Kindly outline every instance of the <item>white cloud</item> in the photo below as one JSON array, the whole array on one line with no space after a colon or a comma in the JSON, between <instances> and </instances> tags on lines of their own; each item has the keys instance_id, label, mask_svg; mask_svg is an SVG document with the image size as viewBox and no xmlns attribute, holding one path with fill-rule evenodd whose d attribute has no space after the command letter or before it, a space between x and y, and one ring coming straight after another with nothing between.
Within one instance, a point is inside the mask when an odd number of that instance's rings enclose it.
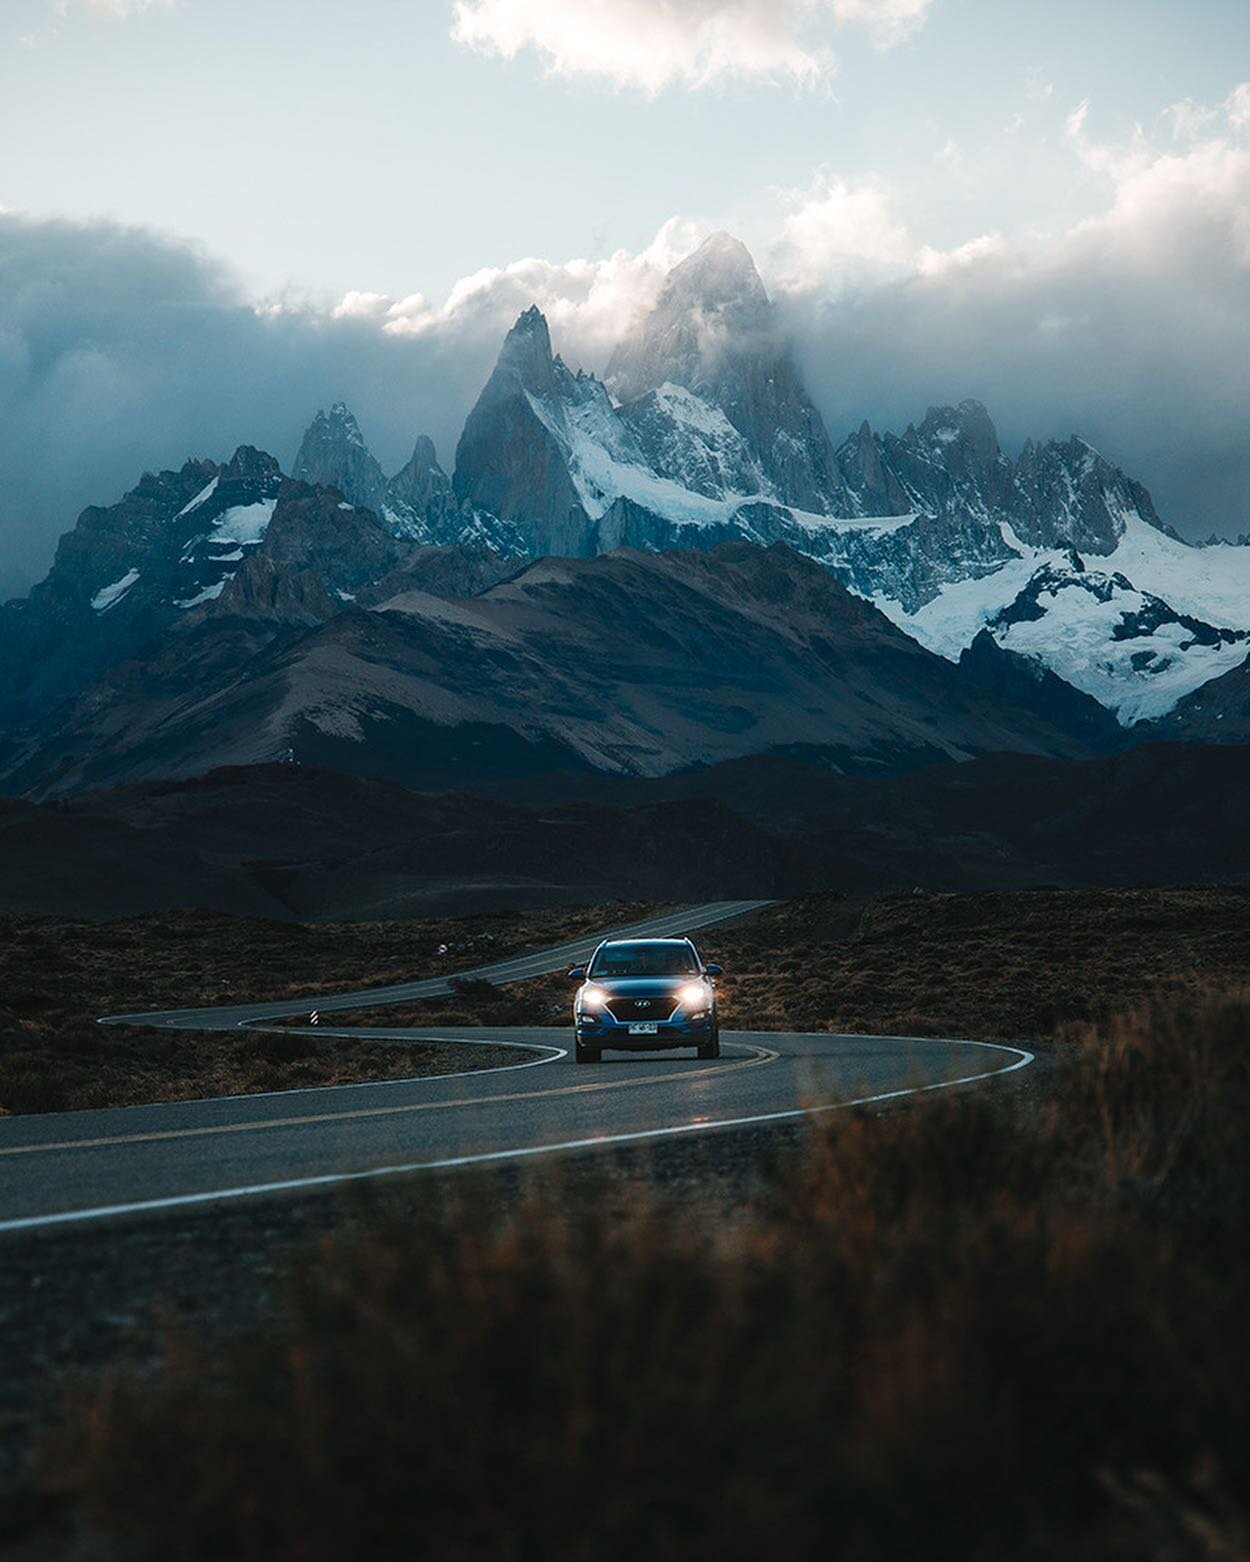
<instances>
[{"instance_id":1,"label":"white cloud","mask_svg":"<svg viewBox=\"0 0 1250 1562\"><path fill-rule=\"evenodd\" d=\"M1250 82L1237 84L1223 104L1230 126L1235 129L1250 128Z\"/></svg>"},{"instance_id":2,"label":"white cloud","mask_svg":"<svg viewBox=\"0 0 1250 1562\"><path fill-rule=\"evenodd\" d=\"M122 18L148 10L159 9L173 9L177 0L56 0L56 8L63 16L75 7L117 18Z\"/></svg>"},{"instance_id":3,"label":"white cloud","mask_svg":"<svg viewBox=\"0 0 1250 1562\"><path fill-rule=\"evenodd\" d=\"M1250 529L1250 142L1239 111L1250 95L1237 91L1201 120L1211 131L1190 144L1158 146L1139 128L1120 143L1103 144L1090 135L1088 105L1069 116L1066 144L1106 192L1100 211L1058 232L1017 241L991 233L944 252L908 242L904 263L891 254L878 270L878 281L847 296L835 264L822 283L815 265L804 289L782 295L813 388L836 433L863 416L895 428L930 404L975 394L991 407L1009 440L1083 433L1155 490L1164 517L1185 530L1234 534ZM890 233L907 225L887 212Z\"/></svg>"},{"instance_id":4,"label":"white cloud","mask_svg":"<svg viewBox=\"0 0 1250 1562\"><path fill-rule=\"evenodd\" d=\"M924 244L915 252L914 261L917 274L923 277L936 278L954 270L973 266L992 257L1001 257L1009 252L1002 234L994 232L978 236L954 248L943 251Z\"/></svg>"},{"instance_id":5,"label":"white cloud","mask_svg":"<svg viewBox=\"0 0 1250 1562\"><path fill-rule=\"evenodd\" d=\"M556 75L597 77L654 93L673 84L699 88L734 75L810 85L828 77L835 63L820 26L832 22L864 28L881 47L901 41L922 23L934 0L456 0L452 36L467 46L511 59L526 48L536 49Z\"/></svg>"},{"instance_id":6,"label":"white cloud","mask_svg":"<svg viewBox=\"0 0 1250 1562\"><path fill-rule=\"evenodd\" d=\"M904 223L893 212L888 192L874 181L855 184L821 169L808 189L780 192L789 211L783 221L781 235L773 253L773 272L783 287L800 291L818 288L834 293L867 280L879 281L909 264L915 248Z\"/></svg>"},{"instance_id":7,"label":"white cloud","mask_svg":"<svg viewBox=\"0 0 1250 1562\"><path fill-rule=\"evenodd\" d=\"M442 306L434 306L420 293L391 303L371 294L349 294L338 307L335 315L365 315L381 320L383 332L393 336L454 336L462 333L497 334L508 328L522 310L536 303L547 316L558 342L573 359L595 362L609 350L631 318L653 302L668 271L695 248L703 234L698 225L678 218L667 220L644 250L634 253L621 249L604 259L575 258L560 263L530 256L503 267L484 268L456 282Z\"/></svg>"},{"instance_id":8,"label":"white cloud","mask_svg":"<svg viewBox=\"0 0 1250 1562\"><path fill-rule=\"evenodd\" d=\"M1235 533L1250 529L1250 95L1239 88L1216 106L1198 139L1156 145L1140 130L1116 145L1096 141L1085 106L1070 116L1067 143L1100 210L1056 233L984 233L940 248L926 241L897 190L820 170L808 187L774 193L775 206L758 212L751 236L802 354L806 376L836 439L865 416L881 427L903 427L929 404L979 395L996 415L1008 440L1082 432L1154 489L1163 515L1183 529ZM441 302L354 290L329 311L295 300L260 306L208 257L182 244L106 224L49 223L0 213L0 462L10 506L0 535L0 589L43 572L54 540L84 502L112 499L146 467L179 462L190 453L224 456L240 441L262 444L287 460L316 405L347 399L388 470L398 468L420 429L433 433L449 467L460 426L518 312L536 302L549 317L556 347L572 364L601 371L613 343L705 230L673 218L640 250L563 260L528 257L466 275Z\"/></svg>"},{"instance_id":9,"label":"white cloud","mask_svg":"<svg viewBox=\"0 0 1250 1562\"><path fill-rule=\"evenodd\" d=\"M879 46L887 47L904 40L922 25L934 0L831 0L831 7L838 23L864 26Z\"/></svg>"},{"instance_id":10,"label":"white cloud","mask_svg":"<svg viewBox=\"0 0 1250 1562\"><path fill-rule=\"evenodd\" d=\"M1211 252L1193 272L1191 284L1206 285L1213 262L1223 268L1230 255L1236 268L1250 266L1250 138L1243 134L1250 124L1250 84L1242 84L1216 108L1185 101L1168 111L1175 133L1188 142L1182 151L1157 149L1138 125L1127 142L1111 145L1091 140L1087 133L1088 105L1084 103L1067 118L1068 143L1087 168L1111 181L1112 201L1103 212L1076 225L1068 239L1074 245L1102 244L1145 271L1169 265L1177 254L1191 254L1200 237Z\"/></svg>"},{"instance_id":11,"label":"white cloud","mask_svg":"<svg viewBox=\"0 0 1250 1562\"><path fill-rule=\"evenodd\" d=\"M385 316L390 305L390 301L386 295L375 292L352 290L345 294L340 302L332 311L332 319L365 319L378 320ZM413 297L420 298L420 294Z\"/></svg>"}]
</instances>

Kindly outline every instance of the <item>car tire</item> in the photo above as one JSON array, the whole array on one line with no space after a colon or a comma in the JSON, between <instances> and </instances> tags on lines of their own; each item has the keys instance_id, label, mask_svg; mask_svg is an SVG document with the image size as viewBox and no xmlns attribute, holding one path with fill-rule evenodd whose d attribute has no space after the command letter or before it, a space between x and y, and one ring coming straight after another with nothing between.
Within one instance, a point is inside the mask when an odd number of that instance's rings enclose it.
<instances>
[{"instance_id":1,"label":"car tire","mask_svg":"<svg viewBox=\"0 0 1250 1562\"><path fill-rule=\"evenodd\" d=\"M697 1050L697 1055L700 1060L712 1060L720 1057L719 1029L715 1029L706 1043L700 1045Z\"/></svg>"},{"instance_id":2,"label":"car tire","mask_svg":"<svg viewBox=\"0 0 1250 1562\"><path fill-rule=\"evenodd\" d=\"M575 1041L574 1055L576 1064L599 1063L602 1059L602 1052L600 1048L584 1047L579 1043Z\"/></svg>"}]
</instances>

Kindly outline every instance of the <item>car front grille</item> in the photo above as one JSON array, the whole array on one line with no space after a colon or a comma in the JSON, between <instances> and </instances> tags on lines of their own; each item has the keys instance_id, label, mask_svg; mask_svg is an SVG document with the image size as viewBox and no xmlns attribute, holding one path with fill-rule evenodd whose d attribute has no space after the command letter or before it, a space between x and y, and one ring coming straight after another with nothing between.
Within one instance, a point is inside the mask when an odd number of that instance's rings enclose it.
<instances>
[{"instance_id":1,"label":"car front grille","mask_svg":"<svg viewBox=\"0 0 1250 1562\"><path fill-rule=\"evenodd\" d=\"M627 1023L668 1020L676 1010L676 1000L669 995L650 998L617 998L610 1001L606 1007L618 1022Z\"/></svg>"}]
</instances>

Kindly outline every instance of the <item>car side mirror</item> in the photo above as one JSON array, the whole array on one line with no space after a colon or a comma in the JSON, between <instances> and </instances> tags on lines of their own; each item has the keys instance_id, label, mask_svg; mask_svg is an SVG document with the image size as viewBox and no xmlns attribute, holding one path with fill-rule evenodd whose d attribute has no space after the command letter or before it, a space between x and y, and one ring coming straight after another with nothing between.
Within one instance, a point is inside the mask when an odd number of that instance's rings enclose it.
<instances>
[{"instance_id":1,"label":"car side mirror","mask_svg":"<svg viewBox=\"0 0 1250 1562\"><path fill-rule=\"evenodd\" d=\"M705 966L705 974L710 977L714 978L723 975L724 969L720 964L709 964Z\"/></svg>"},{"instance_id":2,"label":"car side mirror","mask_svg":"<svg viewBox=\"0 0 1250 1562\"><path fill-rule=\"evenodd\" d=\"M582 981L586 978L586 966L575 966L567 972L569 980Z\"/></svg>"}]
</instances>

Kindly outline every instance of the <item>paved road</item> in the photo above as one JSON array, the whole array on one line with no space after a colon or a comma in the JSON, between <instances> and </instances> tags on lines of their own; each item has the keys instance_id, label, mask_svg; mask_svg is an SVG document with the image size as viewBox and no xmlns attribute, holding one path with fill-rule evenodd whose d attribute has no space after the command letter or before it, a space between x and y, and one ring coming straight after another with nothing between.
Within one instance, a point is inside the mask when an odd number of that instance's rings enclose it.
<instances>
[{"instance_id":1,"label":"paved road","mask_svg":"<svg viewBox=\"0 0 1250 1562\"><path fill-rule=\"evenodd\" d=\"M513 1047L516 1064L438 1077L129 1108L0 1120L0 1233L439 1168L511 1160L596 1145L659 1140L721 1127L771 1121L985 1079L1027 1066L1033 1055L1019 1048L950 1040L773 1033L723 1033L721 1059L709 1063L667 1054L610 1054L598 1067L574 1067L567 1053L569 1030L400 1029L380 1027L321 1033ZM233 1027L308 1011L306 1001L111 1017L186 1028ZM633 933L691 932L755 909L765 902L717 902L632 926ZM475 975L501 981L546 973L586 954L584 942L481 968ZM321 1011L400 1002L448 991L444 978L317 1000Z\"/></svg>"},{"instance_id":2,"label":"paved road","mask_svg":"<svg viewBox=\"0 0 1250 1562\"><path fill-rule=\"evenodd\" d=\"M567 943L442 976L388 987L362 989L315 999L316 1009L323 1014L363 1007L396 1005L452 993L454 980L483 979L498 985L561 971L588 958L603 936L680 936L747 915L773 903L769 900L710 902L601 931ZM107 1017L105 1023L139 1023L195 1029L222 1029L309 1013L311 1000L305 998L239 1006L161 1011L147 1011Z\"/></svg>"}]
</instances>

